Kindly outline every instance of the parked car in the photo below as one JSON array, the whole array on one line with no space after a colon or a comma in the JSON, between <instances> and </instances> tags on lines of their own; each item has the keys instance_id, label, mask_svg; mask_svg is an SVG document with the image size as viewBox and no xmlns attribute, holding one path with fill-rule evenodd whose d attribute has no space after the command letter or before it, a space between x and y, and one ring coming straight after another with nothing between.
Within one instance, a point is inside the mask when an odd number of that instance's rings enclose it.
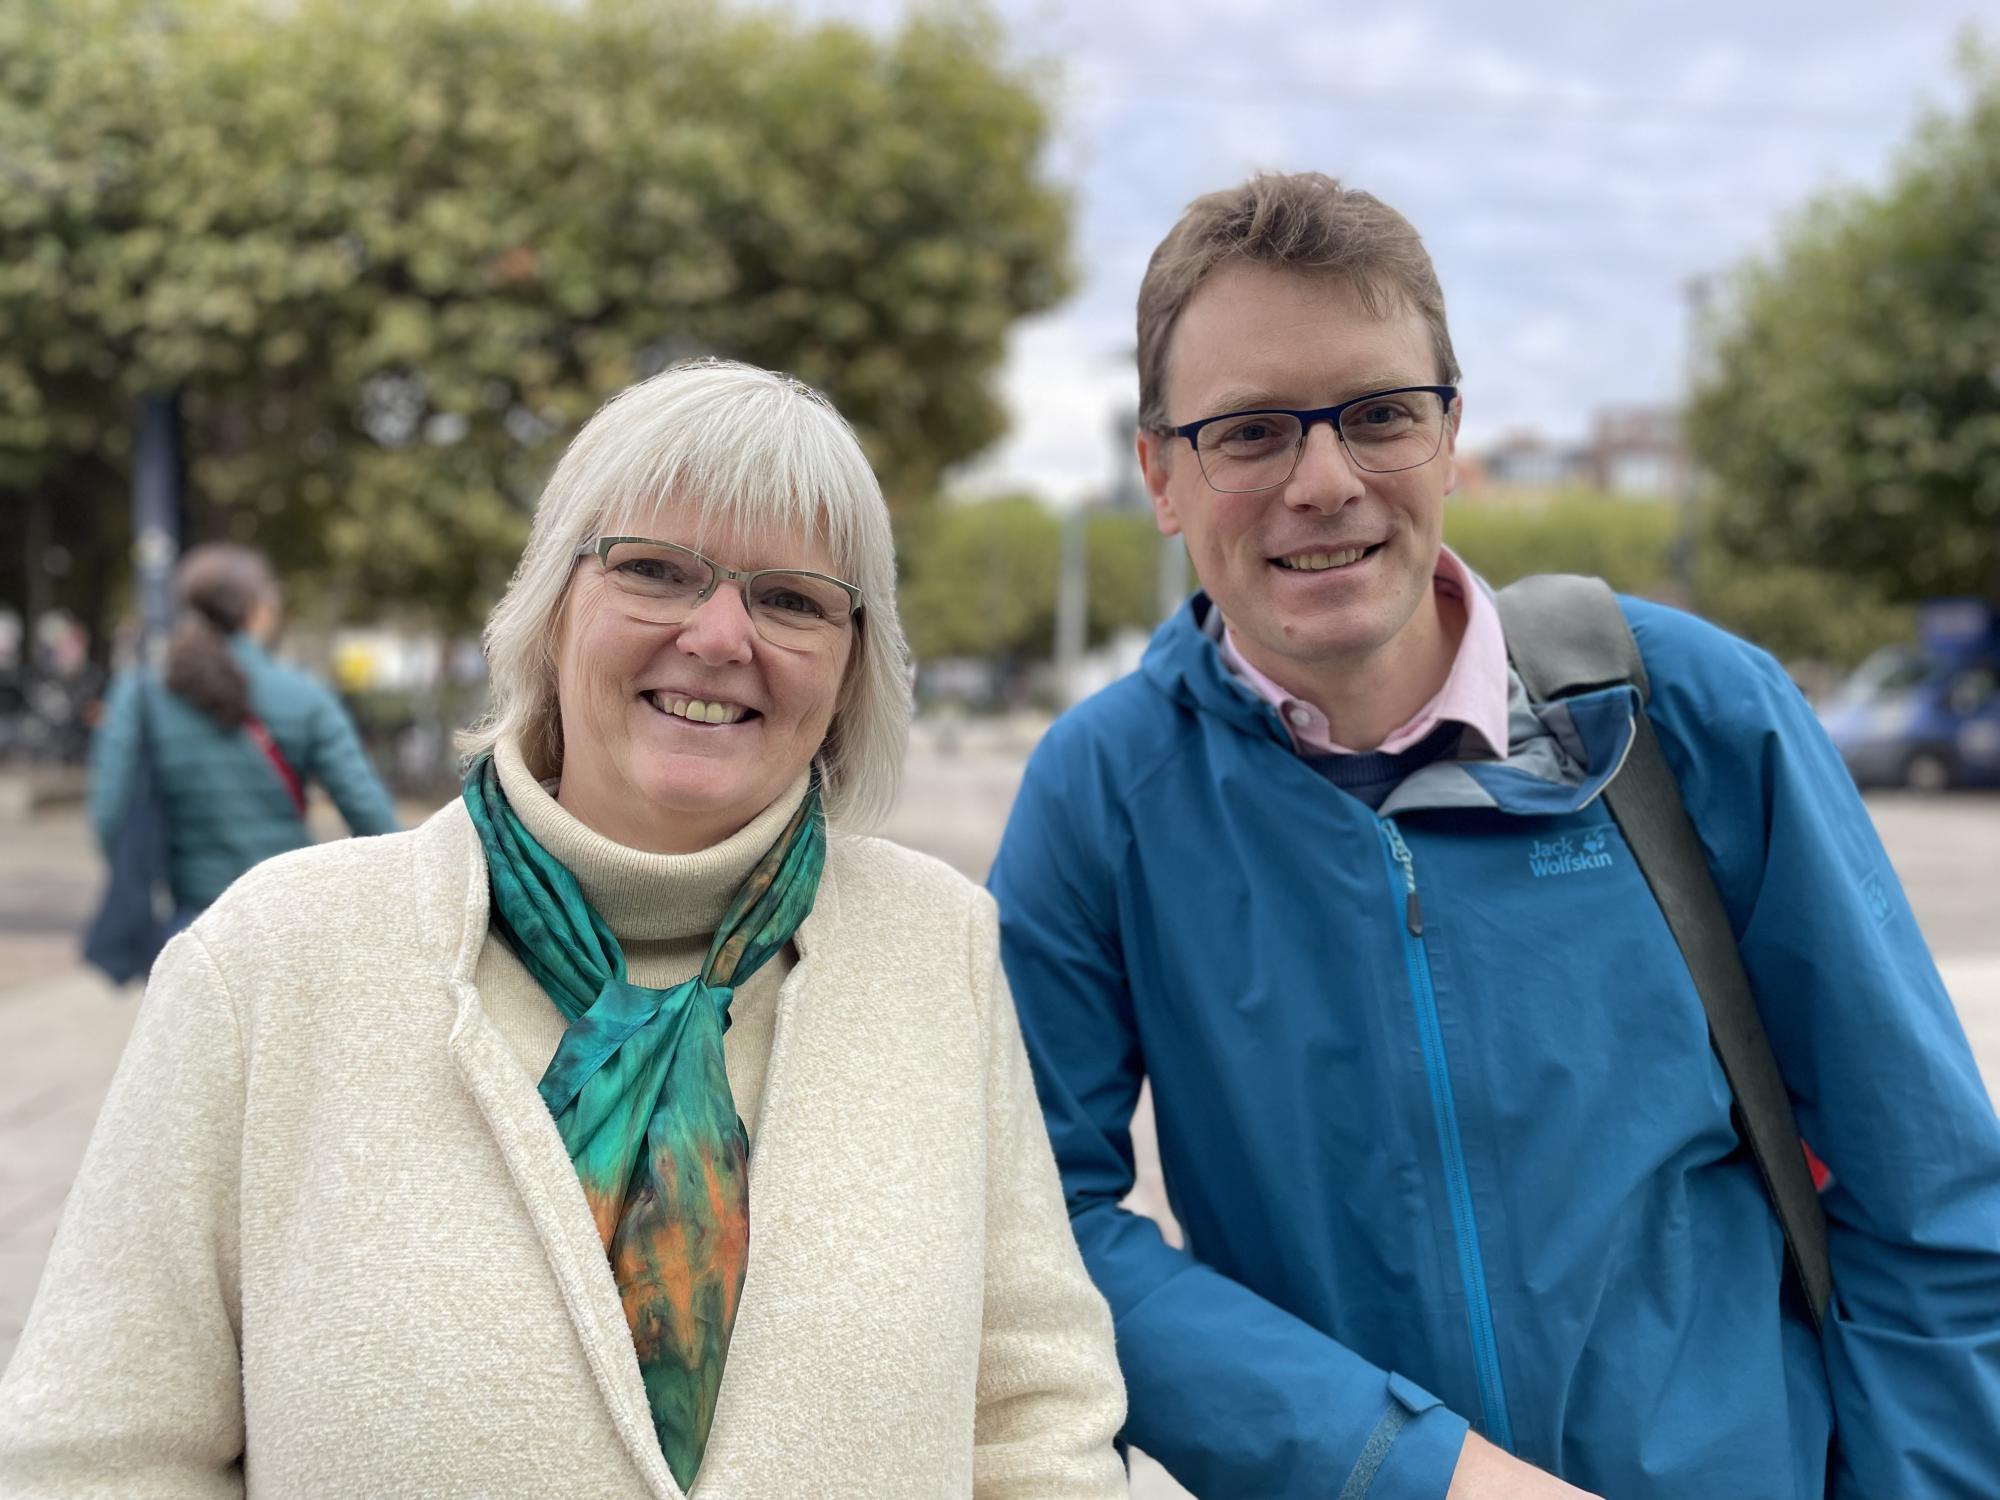
<instances>
[{"instance_id":1,"label":"parked car","mask_svg":"<svg viewBox=\"0 0 2000 1500\"><path fill-rule=\"evenodd\" d=\"M1860 786L1905 786L1928 792L1971 786L2000 786L2000 622L1989 607L1977 601L1944 601L1919 610L1919 642L1887 647L1867 659L1821 709L1821 720Z\"/></svg>"}]
</instances>

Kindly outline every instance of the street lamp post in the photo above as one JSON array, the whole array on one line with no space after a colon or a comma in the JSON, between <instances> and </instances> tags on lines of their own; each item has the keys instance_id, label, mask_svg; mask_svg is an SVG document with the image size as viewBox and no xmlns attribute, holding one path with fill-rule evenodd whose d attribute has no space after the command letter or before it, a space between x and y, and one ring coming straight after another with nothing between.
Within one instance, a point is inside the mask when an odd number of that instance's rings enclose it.
<instances>
[{"instance_id":1,"label":"street lamp post","mask_svg":"<svg viewBox=\"0 0 2000 1500\"><path fill-rule=\"evenodd\" d=\"M1080 691L1079 675L1086 648L1089 600L1087 537L1088 505L1079 502L1066 510L1062 515L1055 639L1057 690L1065 707L1076 700Z\"/></svg>"},{"instance_id":2,"label":"street lamp post","mask_svg":"<svg viewBox=\"0 0 2000 1500\"><path fill-rule=\"evenodd\" d=\"M1707 275L1694 275L1685 282L1686 316L1685 391L1681 416L1678 531L1673 550L1674 572L1682 606L1694 610L1698 604L1698 563L1700 532L1700 483L1690 442L1690 418L1697 388L1708 372L1707 336L1709 331L1713 280Z\"/></svg>"},{"instance_id":3,"label":"street lamp post","mask_svg":"<svg viewBox=\"0 0 2000 1500\"><path fill-rule=\"evenodd\" d=\"M1161 536L1156 581L1156 612L1161 623L1171 617L1184 601L1188 591L1188 558L1184 538L1178 534Z\"/></svg>"},{"instance_id":4,"label":"street lamp post","mask_svg":"<svg viewBox=\"0 0 2000 1500\"><path fill-rule=\"evenodd\" d=\"M1113 414L1109 427L1112 449L1112 478L1102 498L1080 501L1064 511L1061 522L1061 545L1057 584L1054 666L1058 693L1065 706L1079 696L1082 665L1087 647L1089 611L1088 522L1092 514L1145 515L1152 509L1137 461L1133 438L1137 412L1126 408ZM1157 620L1164 621L1183 603L1188 587L1188 556L1182 536L1162 536L1157 553L1155 595Z\"/></svg>"}]
</instances>

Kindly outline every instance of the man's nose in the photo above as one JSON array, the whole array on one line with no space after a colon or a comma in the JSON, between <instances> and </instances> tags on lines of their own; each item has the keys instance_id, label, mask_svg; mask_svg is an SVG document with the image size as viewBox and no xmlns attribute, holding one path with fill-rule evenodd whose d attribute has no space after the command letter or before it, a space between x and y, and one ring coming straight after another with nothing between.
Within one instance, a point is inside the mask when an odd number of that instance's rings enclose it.
<instances>
[{"instance_id":1,"label":"man's nose","mask_svg":"<svg viewBox=\"0 0 2000 1500\"><path fill-rule=\"evenodd\" d=\"M1291 505L1324 510L1337 509L1362 494L1361 472L1355 465L1333 422L1328 418L1312 424L1303 435L1297 464L1285 491L1286 502Z\"/></svg>"},{"instance_id":2,"label":"man's nose","mask_svg":"<svg viewBox=\"0 0 2000 1500\"><path fill-rule=\"evenodd\" d=\"M755 628L747 612L747 603L741 583L724 580L701 602L681 625L675 641L680 649L710 665L728 665L746 663L751 659Z\"/></svg>"}]
</instances>

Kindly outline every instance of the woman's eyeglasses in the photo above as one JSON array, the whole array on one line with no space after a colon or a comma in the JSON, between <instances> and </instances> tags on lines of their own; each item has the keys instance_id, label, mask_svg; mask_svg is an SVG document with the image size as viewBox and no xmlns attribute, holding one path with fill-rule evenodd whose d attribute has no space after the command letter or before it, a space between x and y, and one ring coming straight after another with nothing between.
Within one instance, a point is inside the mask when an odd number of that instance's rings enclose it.
<instances>
[{"instance_id":1,"label":"woman's eyeglasses","mask_svg":"<svg viewBox=\"0 0 2000 1500\"><path fill-rule=\"evenodd\" d=\"M663 541L625 536L601 536L579 547L575 557L598 556L607 579L642 620L663 625L683 624L726 580L742 584L745 611L760 635L772 644L793 649L811 649L840 635L862 611L863 599L859 588L827 575L803 569L770 568L744 571L729 568L692 549Z\"/></svg>"}]
</instances>

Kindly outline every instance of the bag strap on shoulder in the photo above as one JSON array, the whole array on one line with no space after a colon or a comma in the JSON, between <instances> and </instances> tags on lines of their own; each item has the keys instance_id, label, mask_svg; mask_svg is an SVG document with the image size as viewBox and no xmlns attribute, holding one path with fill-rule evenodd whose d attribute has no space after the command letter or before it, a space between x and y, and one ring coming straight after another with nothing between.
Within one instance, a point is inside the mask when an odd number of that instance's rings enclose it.
<instances>
[{"instance_id":1,"label":"bag strap on shoulder","mask_svg":"<svg viewBox=\"0 0 2000 1500\"><path fill-rule=\"evenodd\" d=\"M253 715L245 718L242 726L246 735L262 751L285 786L300 818L304 819L307 812L307 803L301 778L291 765L267 727L262 720Z\"/></svg>"},{"instance_id":2,"label":"bag strap on shoulder","mask_svg":"<svg viewBox=\"0 0 2000 1500\"><path fill-rule=\"evenodd\" d=\"M1822 1325L1833 1292L1826 1219L1801 1146L1800 1132L1726 913L1698 836L1649 717L1641 711L1626 763L1605 789L1605 799L1682 953L1706 1011L1712 1044L1735 1098L1738 1121L1780 1222L1790 1259L1816 1326ZM1650 691L1637 643L1611 589L1600 578L1542 574L1520 580L1496 595L1511 661L1533 701L1547 701L1620 684L1633 685L1644 703Z\"/></svg>"}]
</instances>

